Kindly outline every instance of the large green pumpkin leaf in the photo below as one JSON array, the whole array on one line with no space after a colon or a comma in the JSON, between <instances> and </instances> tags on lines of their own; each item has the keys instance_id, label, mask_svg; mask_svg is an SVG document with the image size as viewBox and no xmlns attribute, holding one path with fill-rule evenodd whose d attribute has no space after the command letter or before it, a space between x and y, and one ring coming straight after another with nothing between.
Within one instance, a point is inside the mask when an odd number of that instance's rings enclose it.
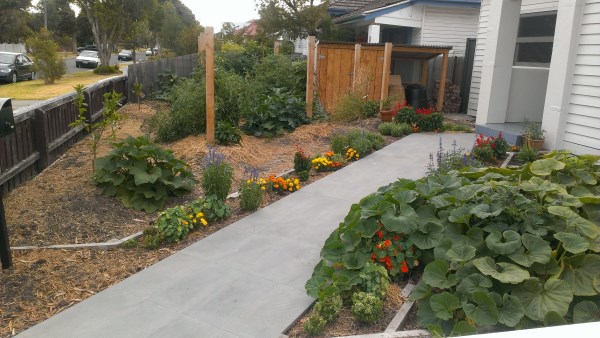
<instances>
[{"instance_id":1,"label":"large green pumpkin leaf","mask_svg":"<svg viewBox=\"0 0 600 338\"><path fill-rule=\"evenodd\" d=\"M494 260L490 257L484 257L473 260L473 264L484 274L498 280L503 283L512 284L518 284L530 277L529 272L514 264L501 262L496 264Z\"/></svg>"},{"instance_id":2,"label":"large green pumpkin leaf","mask_svg":"<svg viewBox=\"0 0 600 338\"><path fill-rule=\"evenodd\" d=\"M443 236L443 232L444 228L441 224L434 222L427 222L423 224L420 224L415 232L411 234L410 238L412 241L418 248L423 250L428 249L432 249Z\"/></svg>"},{"instance_id":3,"label":"large green pumpkin leaf","mask_svg":"<svg viewBox=\"0 0 600 338\"><path fill-rule=\"evenodd\" d=\"M533 320L542 321L547 313L551 311L555 311L562 316L566 315L570 304L573 298L573 293L568 283L562 280L556 279L550 279L543 286L538 278L530 278L512 292L512 295L516 297L523 305L525 309L525 316Z\"/></svg>"},{"instance_id":4,"label":"large green pumpkin leaf","mask_svg":"<svg viewBox=\"0 0 600 338\"><path fill-rule=\"evenodd\" d=\"M347 253L343 254L342 259L345 268L353 270L362 269L365 265L369 258L369 256L370 255L359 252L350 252L352 253Z\"/></svg>"},{"instance_id":5,"label":"large green pumpkin leaf","mask_svg":"<svg viewBox=\"0 0 600 338\"><path fill-rule=\"evenodd\" d=\"M423 275L423 281L429 285L433 287L445 289L455 285L458 283L458 279L456 275L452 274L448 275L449 271L449 266L447 262L440 260L436 260L425 267Z\"/></svg>"},{"instance_id":6,"label":"large green pumpkin leaf","mask_svg":"<svg viewBox=\"0 0 600 338\"><path fill-rule=\"evenodd\" d=\"M443 292L439 294L432 295L430 299L430 306L433 311L437 317L443 320L448 320L454 317L454 311L460 307L459 300L456 296L448 292Z\"/></svg>"},{"instance_id":7,"label":"large green pumpkin leaf","mask_svg":"<svg viewBox=\"0 0 600 338\"><path fill-rule=\"evenodd\" d=\"M503 209L500 205L497 205L491 206L488 204L479 204L470 210L470 213L476 216L480 219L486 219L490 217L494 217L497 216L502 213Z\"/></svg>"},{"instance_id":8,"label":"large green pumpkin leaf","mask_svg":"<svg viewBox=\"0 0 600 338\"><path fill-rule=\"evenodd\" d=\"M600 227L588 220L582 217L578 214L574 212L571 208L562 206L548 206L548 212L561 218L565 220L567 228L574 227L578 229L581 233L588 237L593 239L597 237L600 233Z\"/></svg>"},{"instance_id":9,"label":"large green pumpkin leaf","mask_svg":"<svg viewBox=\"0 0 600 338\"><path fill-rule=\"evenodd\" d=\"M470 295L476 292L487 292L493 285L492 281L488 278L480 274L476 273L470 275L465 278L463 278L456 288L457 291L462 293L466 295Z\"/></svg>"},{"instance_id":10,"label":"large green pumpkin leaf","mask_svg":"<svg viewBox=\"0 0 600 338\"><path fill-rule=\"evenodd\" d=\"M562 325L566 325L567 323L563 316L554 311L549 311L544 317L543 322L545 327L558 326Z\"/></svg>"},{"instance_id":11,"label":"large green pumpkin leaf","mask_svg":"<svg viewBox=\"0 0 600 338\"><path fill-rule=\"evenodd\" d=\"M600 256L596 255L588 254L589 255L577 256L570 258L564 258L564 269L561 275L561 279L567 282L573 291L573 294L577 296L596 296L599 292L594 288L593 281L597 274L600 273Z\"/></svg>"},{"instance_id":12,"label":"large green pumpkin leaf","mask_svg":"<svg viewBox=\"0 0 600 338\"><path fill-rule=\"evenodd\" d=\"M588 240L576 234L563 232L555 233L554 237L563 243L563 248L567 251L576 254L582 253L586 251L590 248L590 244Z\"/></svg>"},{"instance_id":13,"label":"large green pumpkin leaf","mask_svg":"<svg viewBox=\"0 0 600 338\"><path fill-rule=\"evenodd\" d=\"M509 255L509 258L515 262L523 266L529 267L535 263L545 264L549 262L551 257L551 248L548 242L537 236L525 233L521 238L524 247L520 247L515 253Z\"/></svg>"},{"instance_id":14,"label":"large green pumpkin leaf","mask_svg":"<svg viewBox=\"0 0 600 338\"><path fill-rule=\"evenodd\" d=\"M575 305L573 311L573 322L578 323L595 322L600 321L600 311L595 303L591 301L582 301Z\"/></svg>"},{"instance_id":15,"label":"large green pumpkin leaf","mask_svg":"<svg viewBox=\"0 0 600 338\"><path fill-rule=\"evenodd\" d=\"M471 217L471 215L470 211L471 207L467 206L461 206L463 207L456 208L451 210L450 215L448 218L448 220L455 223L466 224L468 225Z\"/></svg>"},{"instance_id":16,"label":"large green pumpkin leaf","mask_svg":"<svg viewBox=\"0 0 600 338\"><path fill-rule=\"evenodd\" d=\"M422 281L420 281L410 294L409 299L412 301L420 300L429 297L431 294L432 290L431 286L428 285Z\"/></svg>"},{"instance_id":17,"label":"large green pumpkin leaf","mask_svg":"<svg viewBox=\"0 0 600 338\"><path fill-rule=\"evenodd\" d=\"M376 218L372 217L372 218L363 219L359 219L356 223L356 232L365 238L370 238L374 236L375 234L379 229L379 227L378 222Z\"/></svg>"},{"instance_id":18,"label":"large green pumpkin leaf","mask_svg":"<svg viewBox=\"0 0 600 338\"><path fill-rule=\"evenodd\" d=\"M439 325L442 321L437 317L435 313L430 306L430 302L429 299L425 299L425 300L418 303L417 316L417 321L421 326L426 327L429 325Z\"/></svg>"},{"instance_id":19,"label":"large green pumpkin leaf","mask_svg":"<svg viewBox=\"0 0 600 338\"><path fill-rule=\"evenodd\" d=\"M450 335L451 336L461 336L472 335L477 333L477 329L473 326L465 321L459 321L454 327Z\"/></svg>"},{"instance_id":20,"label":"large green pumpkin leaf","mask_svg":"<svg viewBox=\"0 0 600 338\"><path fill-rule=\"evenodd\" d=\"M564 169L565 165L564 163L554 158L543 159L534 161L530 166L530 170L534 175L541 176L546 176L550 175L553 171L560 170Z\"/></svg>"},{"instance_id":21,"label":"large green pumpkin leaf","mask_svg":"<svg viewBox=\"0 0 600 338\"><path fill-rule=\"evenodd\" d=\"M474 321L477 325L482 326L487 326L494 325L498 323L498 310L495 302L487 293L483 292L476 292L472 294L472 298L475 303L468 303L463 306L463 309L468 318Z\"/></svg>"},{"instance_id":22,"label":"large green pumpkin leaf","mask_svg":"<svg viewBox=\"0 0 600 338\"><path fill-rule=\"evenodd\" d=\"M381 222L386 229L390 231L407 234L411 234L413 232L417 229L418 222L418 218L416 213L414 209L408 205L401 205L397 207L398 216L393 208L388 209L381 218Z\"/></svg>"},{"instance_id":23,"label":"large green pumpkin leaf","mask_svg":"<svg viewBox=\"0 0 600 338\"><path fill-rule=\"evenodd\" d=\"M434 258L437 260L448 260L448 258L446 255L448 250L452 247L453 243L454 242L450 239L445 237L441 239L438 243L433 249L434 254Z\"/></svg>"},{"instance_id":24,"label":"large green pumpkin leaf","mask_svg":"<svg viewBox=\"0 0 600 338\"><path fill-rule=\"evenodd\" d=\"M502 306L498 310L498 319L499 323L503 324L509 327L515 327L521 320L525 314L523 306L516 297L505 294L502 298Z\"/></svg>"},{"instance_id":25,"label":"large green pumpkin leaf","mask_svg":"<svg viewBox=\"0 0 600 338\"><path fill-rule=\"evenodd\" d=\"M396 201L398 205L403 204L409 204L413 202L417 197L417 193L413 190L402 189L395 191L390 196Z\"/></svg>"},{"instance_id":26,"label":"large green pumpkin leaf","mask_svg":"<svg viewBox=\"0 0 600 338\"><path fill-rule=\"evenodd\" d=\"M452 245L452 247L446 253L446 257L455 262L462 262L467 261L475 257L476 252L476 248L472 246L463 243L457 242Z\"/></svg>"},{"instance_id":27,"label":"large green pumpkin leaf","mask_svg":"<svg viewBox=\"0 0 600 338\"><path fill-rule=\"evenodd\" d=\"M521 245L521 236L515 231L511 230L507 230L502 233L498 232L493 232L485 238L486 243L488 248L492 251L498 254L503 255L510 254L516 251Z\"/></svg>"}]
</instances>

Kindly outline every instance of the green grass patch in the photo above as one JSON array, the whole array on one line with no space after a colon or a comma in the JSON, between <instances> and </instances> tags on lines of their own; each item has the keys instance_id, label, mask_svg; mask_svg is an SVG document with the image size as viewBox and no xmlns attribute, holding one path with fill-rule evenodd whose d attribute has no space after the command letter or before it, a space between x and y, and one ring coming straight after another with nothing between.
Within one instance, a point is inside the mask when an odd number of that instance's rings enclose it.
<instances>
[{"instance_id":1,"label":"green grass patch","mask_svg":"<svg viewBox=\"0 0 600 338\"><path fill-rule=\"evenodd\" d=\"M43 80L39 79L31 81L23 81L12 84L4 84L0 85L0 97L12 98L14 100L44 100L72 92L74 91L73 87L78 84L89 85L109 77L115 76L121 74L101 75L95 75L91 69L90 71L80 72L68 74L64 76L51 85L45 85Z\"/></svg>"}]
</instances>

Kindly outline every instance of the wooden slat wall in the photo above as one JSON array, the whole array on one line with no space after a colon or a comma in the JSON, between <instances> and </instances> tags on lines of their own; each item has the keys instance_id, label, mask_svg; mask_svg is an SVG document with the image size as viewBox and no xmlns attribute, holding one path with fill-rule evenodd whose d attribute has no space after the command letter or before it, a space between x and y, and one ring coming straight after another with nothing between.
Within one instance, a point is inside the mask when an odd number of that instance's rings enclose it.
<instances>
[{"instance_id":1,"label":"wooden slat wall","mask_svg":"<svg viewBox=\"0 0 600 338\"><path fill-rule=\"evenodd\" d=\"M31 109L19 109L15 115L15 133L5 137L0 138L0 188L5 192L11 191L36 175L68 150L71 145L84 137L84 131L68 127L78 116L77 108L74 103L75 95L69 94L47 101L44 105ZM86 97L90 115L98 117L102 106L102 94L114 89L122 94L127 82L126 75L105 80L86 88Z\"/></svg>"},{"instance_id":2,"label":"wooden slat wall","mask_svg":"<svg viewBox=\"0 0 600 338\"><path fill-rule=\"evenodd\" d=\"M128 88L128 93L131 93L134 84L139 83L143 84L143 89L146 99L150 99L152 95L157 89L157 83L160 75L167 71L169 71L180 77L189 77L192 75L194 68L198 66L198 53L166 59L162 59L128 65L128 76L129 80L127 84Z\"/></svg>"},{"instance_id":3,"label":"wooden slat wall","mask_svg":"<svg viewBox=\"0 0 600 338\"><path fill-rule=\"evenodd\" d=\"M351 89L353 76L354 62L354 46L339 46L319 45L317 49L317 89L320 101L327 111L331 111L335 106L342 95Z\"/></svg>"}]
</instances>

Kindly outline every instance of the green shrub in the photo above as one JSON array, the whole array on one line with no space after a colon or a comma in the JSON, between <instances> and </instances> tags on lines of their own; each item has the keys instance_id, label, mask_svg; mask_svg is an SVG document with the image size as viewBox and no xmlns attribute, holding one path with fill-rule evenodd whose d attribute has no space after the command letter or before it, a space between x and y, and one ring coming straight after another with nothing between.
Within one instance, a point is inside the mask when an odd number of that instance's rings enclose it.
<instances>
[{"instance_id":1,"label":"green shrub","mask_svg":"<svg viewBox=\"0 0 600 338\"><path fill-rule=\"evenodd\" d=\"M136 239L130 239L126 241L122 244L122 246L123 248L128 249L132 249L137 247L138 243Z\"/></svg>"},{"instance_id":2,"label":"green shrub","mask_svg":"<svg viewBox=\"0 0 600 338\"><path fill-rule=\"evenodd\" d=\"M418 126L420 131L429 132L436 132L442 130L443 126L443 114L440 112L432 112L427 115L419 115L419 120L416 125Z\"/></svg>"},{"instance_id":3,"label":"green shrub","mask_svg":"<svg viewBox=\"0 0 600 338\"><path fill-rule=\"evenodd\" d=\"M154 99L170 101L173 87L178 83L178 78L176 74L170 70L166 70L158 75L158 79L155 84L156 86L154 90L152 95ZM199 76L194 76L194 78L199 79Z\"/></svg>"},{"instance_id":4,"label":"green shrub","mask_svg":"<svg viewBox=\"0 0 600 338\"><path fill-rule=\"evenodd\" d=\"M322 332L326 322L324 318L315 312L313 312L305 322L303 326L306 333L310 336L314 336L318 335Z\"/></svg>"},{"instance_id":5,"label":"green shrub","mask_svg":"<svg viewBox=\"0 0 600 338\"><path fill-rule=\"evenodd\" d=\"M57 80L61 79L67 70L64 60L58 57L57 51L59 46L54 40L51 32L46 29L42 28L40 32L35 34L27 39L26 42L27 47L34 62L33 71L37 72L37 77L44 79L44 84L53 84Z\"/></svg>"},{"instance_id":6,"label":"green shrub","mask_svg":"<svg viewBox=\"0 0 600 338\"><path fill-rule=\"evenodd\" d=\"M208 223L203 212L203 206L204 202L201 198L191 203L182 206L178 206L171 208L159 213L158 217L153 226L157 229L156 235L160 242L176 242L187 237L189 233L199 226L207 226Z\"/></svg>"},{"instance_id":7,"label":"green shrub","mask_svg":"<svg viewBox=\"0 0 600 338\"><path fill-rule=\"evenodd\" d=\"M515 154L517 160L524 163L532 162L538 159L540 155L538 151L534 149L527 146L523 146L516 155Z\"/></svg>"},{"instance_id":8,"label":"green shrub","mask_svg":"<svg viewBox=\"0 0 600 338\"><path fill-rule=\"evenodd\" d=\"M383 266L373 263L367 262L360 272L359 277L361 278L361 282L358 286L364 291L382 298L386 295L389 285L389 279L387 271Z\"/></svg>"},{"instance_id":9,"label":"green shrub","mask_svg":"<svg viewBox=\"0 0 600 338\"><path fill-rule=\"evenodd\" d=\"M347 122L357 120L361 118L364 118L376 116L379 112L379 101L367 101L360 95L353 92L348 92L340 98L330 116L332 121L343 122Z\"/></svg>"},{"instance_id":10,"label":"green shrub","mask_svg":"<svg viewBox=\"0 0 600 338\"><path fill-rule=\"evenodd\" d=\"M208 195L202 199L202 208L205 217L208 222L217 222L228 218L232 215L231 208L226 203L225 201L214 195Z\"/></svg>"},{"instance_id":11,"label":"green shrub","mask_svg":"<svg viewBox=\"0 0 600 338\"><path fill-rule=\"evenodd\" d=\"M264 193L263 187L258 181L257 177L253 177L247 180L243 180L240 184L239 192L240 204L241 209L245 211L254 211L258 209L263 199Z\"/></svg>"},{"instance_id":12,"label":"green shrub","mask_svg":"<svg viewBox=\"0 0 600 338\"><path fill-rule=\"evenodd\" d=\"M181 139L190 135L196 135L205 131L206 126L205 105L205 96L204 83L193 79L183 79L173 86L170 98L170 108L166 111L157 112L153 117L146 121L149 132L155 135L155 139L160 142L170 142Z\"/></svg>"},{"instance_id":13,"label":"green shrub","mask_svg":"<svg viewBox=\"0 0 600 338\"><path fill-rule=\"evenodd\" d=\"M240 144L242 137L240 129L233 125L228 122L217 122L215 130L215 138L218 144L227 146L228 145L236 144Z\"/></svg>"},{"instance_id":14,"label":"green shrub","mask_svg":"<svg viewBox=\"0 0 600 338\"><path fill-rule=\"evenodd\" d=\"M406 123L412 126L416 126L419 131L428 132L443 130L443 114L440 112L435 112L433 107L416 109L413 106L401 105L394 108L399 110L397 114L394 118L394 122L401 123Z\"/></svg>"},{"instance_id":15,"label":"green shrub","mask_svg":"<svg viewBox=\"0 0 600 338\"><path fill-rule=\"evenodd\" d=\"M203 166L202 188L206 197L213 195L223 201L226 199L231 189L233 177L233 167L224 160L224 155L217 152L215 148L209 147L207 155L204 159Z\"/></svg>"},{"instance_id":16,"label":"green shrub","mask_svg":"<svg viewBox=\"0 0 600 338\"><path fill-rule=\"evenodd\" d=\"M288 57L284 55L268 55L259 62L256 63L254 69L255 89L264 94L266 94L270 88L278 88L289 93L299 100L304 101L306 89L306 61L293 61Z\"/></svg>"},{"instance_id":17,"label":"green shrub","mask_svg":"<svg viewBox=\"0 0 600 338\"><path fill-rule=\"evenodd\" d=\"M261 137L272 137L284 134L286 132L291 132L301 125L309 121L306 116L304 101L294 96L288 92L284 92L279 89L275 89L271 95L263 95L260 99L260 103L254 108L252 113L246 117L246 122L243 128L246 133Z\"/></svg>"},{"instance_id":18,"label":"green shrub","mask_svg":"<svg viewBox=\"0 0 600 338\"><path fill-rule=\"evenodd\" d=\"M405 106L400 105L398 112L394 118L394 122L399 123L405 123L411 125L415 124L417 123L419 119L414 108L415 107L403 105Z\"/></svg>"},{"instance_id":19,"label":"green shrub","mask_svg":"<svg viewBox=\"0 0 600 338\"><path fill-rule=\"evenodd\" d=\"M160 238L158 235L158 228L153 226L150 226L143 230L143 243L145 248L149 250L154 250L158 248L160 246L161 242Z\"/></svg>"},{"instance_id":20,"label":"green shrub","mask_svg":"<svg viewBox=\"0 0 600 338\"><path fill-rule=\"evenodd\" d=\"M113 143L113 148L107 156L97 159L95 165L94 179L97 185L102 188L102 193L106 196L115 196L122 202L124 206L148 212L153 212L163 207L168 195L175 195L179 196L191 190L196 182L190 169L184 162L175 158L172 151L163 149L149 141L145 136L136 138L130 137L123 141Z\"/></svg>"},{"instance_id":21,"label":"green shrub","mask_svg":"<svg viewBox=\"0 0 600 338\"><path fill-rule=\"evenodd\" d=\"M255 103L252 100L248 102L247 97L247 93L252 92L252 88L248 88L248 82L241 76L234 73L216 69L215 76L215 111L218 122L225 122L237 126L239 123L240 115L242 110L246 109L245 105L251 104Z\"/></svg>"},{"instance_id":22,"label":"green shrub","mask_svg":"<svg viewBox=\"0 0 600 338\"><path fill-rule=\"evenodd\" d=\"M475 157L480 161L487 163L492 162L498 159L504 158L509 148L508 144L502 136L501 131L496 138L492 137L485 138L482 134L478 134L473 151Z\"/></svg>"},{"instance_id":23,"label":"green shrub","mask_svg":"<svg viewBox=\"0 0 600 338\"><path fill-rule=\"evenodd\" d=\"M94 74L101 75L105 75L118 73L120 72L119 69L118 65L111 66L109 65L103 65L96 67L93 71Z\"/></svg>"},{"instance_id":24,"label":"green shrub","mask_svg":"<svg viewBox=\"0 0 600 338\"><path fill-rule=\"evenodd\" d=\"M346 133L333 134L330 140L330 145L335 154L345 154L347 149L351 148L357 151L361 158L375 150L379 150L385 145L385 141L380 134L370 132L366 130L359 129L355 129Z\"/></svg>"},{"instance_id":25,"label":"green shrub","mask_svg":"<svg viewBox=\"0 0 600 338\"><path fill-rule=\"evenodd\" d=\"M306 154L302 148L298 148L294 156L294 170L300 180L300 181L304 181L308 180L311 168L312 167L311 162L311 158Z\"/></svg>"},{"instance_id":26,"label":"green shrub","mask_svg":"<svg viewBox=\"0 0 600 338\"><path fill-rule=\"evenodd\" d=\"M442 130L445 131L465 132L473 132L473 128L467 125L451 123L446 123L446 121L443 125Z\"/></svg>"},{"instance_id":27,"label":"green shrub","mask_svg":"<svg viewBox=\"0 0 600 338\"><path fill-rule=\"evenodd\" d=\"M338 317L338 316L343 304L343 301L340 295L331 295L333 296L326 297L321 300L317 301L314 307L314 311L322 317L326 322L330 322Z\"/></svg>"},{"instance_id":28,"label":"green shrub","mask_svg":"<svg viewBox=\"0 0 600 338\"><path fill-rule=\"evenodd\" d=\"M383 314L383 304L381 300L375 295L370 293L362 292L355 292L352 297L352 312L356 319L361 322L368 323L373 323L379 319Z\"/></svg>"},{"instance_id":29,"label":"green shrub","mask_svg":"<svg viewBox=\"0 0 600 338\"><path fill-rule=\"evenodd\" d=\"M378 131L383 135L397 137L401 137L412 133L412 129L410 125L405 123L383 122L378 127Z\"/></svg>"}]
</instances>

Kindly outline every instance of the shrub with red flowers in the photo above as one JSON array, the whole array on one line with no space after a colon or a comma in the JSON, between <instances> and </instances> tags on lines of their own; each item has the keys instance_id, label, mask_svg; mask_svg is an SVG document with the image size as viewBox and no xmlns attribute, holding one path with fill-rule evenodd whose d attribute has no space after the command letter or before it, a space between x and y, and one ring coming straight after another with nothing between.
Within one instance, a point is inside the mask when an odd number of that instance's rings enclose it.
<instances>
[{"instance_id":1,"label":"shrub with red flowers","mask_svg":"<svg viewBox=\"0 0 600 338\"><path fill-rule=\"evenodd\" d=\"M499 132L497 137L489 137L485 138L482 133L478 135L473 149L473 153L477 159L483 162L492 162L498 159L504 158L509 148L509 145L503 137L501 132Z\"/></svg>"},{"instance_id":2,"label":"shrub with red flowers","mask_svg":"<svg viewBox=\"0 0 600 338\"><path fill-rule=\"evenodd\" d=\"M407 239L406 235L389 231L379 223L379 229L371 239L373 244L371 256L371 261L379 264L385 267L389 272L389 274L393 276L399 273L408 273L413 267L418 266L419 262L415 254L417 249Z\"/></svg>"},{"instance_id":3,"label":"shrub with red flowers","mask_svg":"<svg viewBox=\"0 0 600 338\"><path fill-rule=\"evenodd\" d=\"M443 123L443 114L440 112L436 112L433 107L420 108L416 109L408 104L404 101L393 108L398 111L394 119L394 122L401 123L407 123L413 127L413 132L417 132L422 131L427 132L438 131L442 129Z\"/></svg>"}]
</instances>

